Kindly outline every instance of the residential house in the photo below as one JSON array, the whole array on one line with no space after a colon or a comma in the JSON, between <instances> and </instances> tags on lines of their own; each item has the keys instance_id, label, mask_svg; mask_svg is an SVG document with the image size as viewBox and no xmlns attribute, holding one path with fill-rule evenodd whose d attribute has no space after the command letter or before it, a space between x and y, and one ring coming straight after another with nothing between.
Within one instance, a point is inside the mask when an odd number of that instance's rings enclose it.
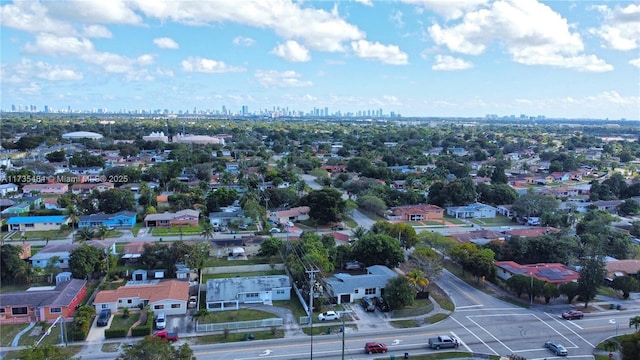
<instances>
[{"instance_id":1,"label":"residential house","mask_svg":"<svg viewBox=\"0 0 640 360\"><path fill-rule=\"evenodd\" d=\"M618 260L610 261L606 262L605 267L607 274L606 279L609 281L613 281L616 277L625 276L630 276L640 280L640 260L634 259L626 259L624 260Z\"/></svg>"},{"instance_id":2,"label":"residential house","mask_svg":"<svg viewBox=\"0 0 640 360\"><path fill-rule=\"evenodd\" d=\"M239 310L241 304L259 303L262 304L270 304L275 300L290 300L291 286L289 277L285 275L272 275L270 276L238 277L215 279L209 279L206 284L206 308L210 311Z\"/></svg>"},{"instance_id":3,"label":"residential house","mask_svg":"<svg viewBox=\"0 0 640 360\"><path fill-rule=\"evenodd\" d=\"M44 184L32 184L24 185L22 190L23 194L39 193L42 194L51 194L60 195L68 192L69 188L68 184L62 183L46 183Z\"/></svg>"},{"instance_id":4,"label":"residential house","mask_svg":"<svg viewBox=\"0 0 640 360\"><path fill-rule=\"evenodd\" d=\"M150 243L142 241L135 242L131 242L124 245L123 254L120 258L127 260L132 260L140 258L144 252L144 245Z\"/></svg>"},{"instance_id":5,"label":"residential house","mask_svg":"<svg viewBox=\"0 0 640 360\"><path fill-rule=\"evenodd\" d=\"M233 223L240 225L245 222L244 211L241 207L237 206L228 206L230 207L221 208L222 211L213 213L209 213L209 221L214 228L218 228L223 226L227 226Z\"/></svg>"},{"instance_id":6,"label":"residential house","mask_svg":"<svg viewBox=\"0 0 640 360\"><path fill-rule=\"evenodd\" d=\"M131 272L131 277L132 281L141 282L146 282L148 281L165 279L167 276L167 269L154 269L152 270L138 269Z\"/></svg>"},{"instance_id":7,"label":"residential house","mask_svg":"<svg viewBox=\"0 0 640 360\"><path fill-rule=\"evenodd\" d=\"M498 205L496 208L496 212L501 215L509 218L513 218L516 215L512 208L513 205Z\"/></svg>"},{"instance_id":8,"label":"residential house","mask_svg":"<svg viewBox=\"0 0 640 360\"><path fill-rule=\"evenodd\" d=\"M11 292L0 293L0 324L7 324L37 322L53 322L61 315L67 320L72 317L76 309L82 302L86 293L87 280L72 279L60 282L55 286L50 286L31 288L25 291Z\"/></svg>"},{"instance_id":9,"label":"residential house","mask_svg":"<svg viewBox=\"0 0 640 360\"><path fill-rule=\"evenodd\" d=\"M61 215L59 216L18 216L9 218L6 223L10 231L37 231L60 230L61 226L70 224L68 216Z\"/></svg>"},{"instance_id":10,"label":"residential house","mask_svg":"<svg viewBox=\"0 0 640 360\"><path fill-rule=\"evenodd\" d=\"M149 305L151 310L156 314L163 312L168 315L182 315L186 314L189 295L189 282L178 280L166 280L168 281L150 282L141 282L131 281L124 285L114 290L104 290L97 293L93 303L97 313L104 309L110 309L113 313L124 308L134 308L143 307Z\"/></svg>"},{"instance_id":11,"label":"residential house","mask_svg":"<svg viewBox=\"0 0 640 360\"><path fill-rule=\"evenodd\" d=\"M48 244L29 259L33 267L44 268L48 266L53 258L57 258L57 263L52 265L58 268L67 269L69 263L70 253L74 250L82 245L78 243L72 243L62 244L52 242ZM116 253L115 241L108 241L92 240L86 242L87 245L92 246L115 255Z\"/></svg>"},{"instance_id":12,"label":"residential house","mask_svg":"<svg viewBox=\"0 0 640 360\"><path fill-rule=\"evenodd\" d=\"M559 233L562 230L552 227L533 227L535 228L517 229L510 229L505 232L507 240L517 237L523 238L527 238L540 237L549 234Z\"/></svg>"},{"instance_id":13,"label":"residential house","mask_svg":"<svg viewBox=\"0 0 640 360\"><path fill-rule=\"evenodd\" d=\"M322 165L322 167L320 167L329 173L342 173L347 172L347 168L346 165Z\"/></svg>"},{"instance_id":14,"label":"residential house","mask_svg":"<svg viewBox=\"0 0 640 360\"><path fill-rule=\"evenodd\" d=\"M336 304L351 303L360 299L366 296L368 297L381 296L389 280L398 276L396 272L383 265L375 265L367 268L367 274L354 275L343 273L336 274L325 280L325 287L328 295Z\"/></svg>"},{"instance_id":15,"label":"residential house","mask_svg":"<svg viewBox=\"0 0 640 360\"><path fill-rule=\"evenodd\" d=\"M442 222L443 220L444 209L438 206L429 204L419 204L415 205L410 205L391 208L388 217L389 220L399 220L409 222L431 221L436 222Z\"/></svg>"},{"instance_id":16,"label":"residential house","mask_svg":"<svg viewBox=\"0 0 640 360\"><path fill-rule=\"evenodd\" d=\"M173 226L183 225L196 226L198 225L199 214L198 210L187 209L172 213L167 212L163 213L155 214L150 214L145 217L144 221L146 227Z\"/></svg>"},{"instance_id":17,"label":"residential house","mask_svg":"<svg viewBox=\"0 0 640 360\"><path fill-rule=\"evenodd\" d=\"M14 205L15 205L15 201L10 199L4 198L0 198L0 210L4 210Z\"/></svg>"},{"instance_id":18,"label":"residential house","mask_svg":"<svg viewBox=\"0 0 640 360\"><path fill-rule=\"evenodd\" d=\"M447 215L456 218L495 218L497 211L494 207L487 205L479 203L475 203L470 205L462 206L451 206L446 208Z\"/></svg>"},{"instance_id":19,"label":"residential house","mask_svg":"<svg viewBox=\"0 0 640 360\"><path fill-rule=\"evenodd\" d=\"M82 176L88 176L88 178L97 178L97 176L101 174L104 169L102 167L96 166L92 166L94 167L77 167L69 168L69 172L70 172L75 175ZM99 155L101 154L97 154L95 155Z\"/></svg>"},{"instance_id":20,"label":"residential house","mask_svg":"<svg viewBox=\"0 0 640 360\"><path fill-rule=\"evenodd\" d=\"M2 212L1 213L5 215L18 215L18 216L27 214L30 211L31 207L29 203L25 202L21 202L2 210Z\"/></svg>"},{"instance_id":21,"label":"residential house","mask_svg":"<svg viewBox=\"0 0 640 360\"><path fill-rule=\"evenodd\" d=\"M132 228L136 223L136 213L129 211L122 211L112 214L95 214L79 216L78 228L82 228L86 227L93 228L97 228L104 226L107 228Z\"/></svg>"},{"instance_id":22,"label":"residential house","mask_svg":"<svg viewBox=\"0 0 640 360\"><path fill-rule=\"evenodd\" d=\"M558 183L567 181L571 179L571 177L570 173L566 172L552 172L550 175L552 179L552 181Z\"/></svg>"},{"instance_id":23,"label":"residential house","mask_svg":"<svg viewBox=\"0 0 640 360\"><path fill-rule=\"evenodd\" d=\"M9 194L14 193L18 193L19 190L18 185L12 183L9 183L5 184L0 184L0 196L5 197Z\"/></svg>"},{"instance_id":24,"label":"residential house","mask_svg":"<svg viewBox=\"0 0 640 360\"><path fill-rule=\"evenodd\" d=\"M297 222L307 220L310 218L309 215L310 208L307 206L300 206L302 207L297 207L286 210L277 211L271 212L269 217L271 221L275 222L277 224L283 224L289 221L293 222Z\"/></svg>"},{"instance_id":25,"label":"residential house","mask_svg":"<svg viewBox=\"0 0 640 360\"><path fill-rule=\"evenodd\" d=\"M468 232L457 233L451 234L448 236L460 242L469 242L473 243L477 245L483 245L496 240L501 241L505 241L505 234L493 230L484 229L480 230L476 230Z\"/></svg>"},{"instance_id":26,"label":"residential house","mask_svg":"<svg viewBox=\"0 0 640 360\"><path fill-rule=\"evenodd\" d=\"M89 195L95 190L99 192L103 192L114 188L114 184L110 182L101 182L97 183L76 183L71 186L71 193L78 195Z\"/></svg>"},{"instance_id":27,"label":"residential house","mask_svg":"<svg viewBox=\"0 0 640 360\"><path fill-rule=\"evenodd\" d=\"M565 283L578 281L579 273L566 267L564 264L558 263L546 263L521 265L512 261L495 261L496 275L503 280L507 280L512 276L517 274L535 278L539 280L553 284L557 286Z\"/></svg>"},{"instance_id":28,"label":"residential house","mask_svg":"<svg viewBox=\"0 0 640 360\"><path fill-rule=\"evenodd\" d=\"M47 197L48 198L44 198L42 201L44 205L45 209L50 210L63 210L63 208L58 204L58 200L57 198L53 198Z\"/></svg>"},{"instance_id":29,"label":"residential house","mask_svg":"<svg viewBox=\"0 0 640 360\"><path fill-rule=\"evenodd\" d=\"M405 180L395 180L390 184L390 188L400 191L406 191L407 189L407 184Z\"/></svg>"}]
</instances>

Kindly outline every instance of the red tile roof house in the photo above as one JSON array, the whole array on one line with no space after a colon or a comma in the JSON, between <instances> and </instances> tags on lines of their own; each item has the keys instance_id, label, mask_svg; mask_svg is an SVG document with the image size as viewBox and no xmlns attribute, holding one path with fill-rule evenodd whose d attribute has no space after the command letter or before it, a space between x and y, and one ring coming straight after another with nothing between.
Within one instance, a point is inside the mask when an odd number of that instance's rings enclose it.
<instances>
[{"instance_id":1,"label":"red tile roof house","mask_svg":"<svg viewBox=\"0 0 640 360\"><path fill-rule=\"evenodd\" d=\"M156 314L163 312L168 315L177 315L186 314L187 308L187 301L189 297L189 282L178 280L169 280L156 283L152 282L147 282L143 283L132 281L114 290L105 290L98 292L93 303L97 313L104 309L110 309L115 312L123 308L138 308L139 305L149 305L152 311Z\"/></svg>"},{"instance_id":2,"label":"red tile roof house","mask_svg":"<svg viewBox=\"0 0 640 360\"><path fill-rule=\"evenodd\" d=\"M198 210L186 209L174 213L164 212L166 213L153 214L147 215L144 220L146 227L165 226L173 226L182 225L197 226L200 214Z\"/></svg>"},{"instance_id":3,"label":"red tile roof house","mask_svg":"<svg viewBox=\"0 0 640 360\"><path fill-rule=\"evenodd\" d=\"M514 229L506 231L507 240L516 237L527 238L540 237L551 233L552 234L558 233L562 230L552 227L532 227L534 228L518 229Z\"/></svg>"},{"instance_id":4,"label":"red tile roof house","mask_svg":"<svg viewBox=\"0 0 640 360\"><path fill-rule=\"evenodd\" d=\"M309 215L310 207L306 206L300 206L302 207L297 207L286 210L271 212L269 218L276 223L283 224L289 221L295 222L300 221L309 220Z\"/></svg>"},{"instance_id":5,"label":"red tile roof house","mask_svg":"<svg viewBox=\"0 0 640 360\"><path fill-rule=\"evenodd\" d=\"M46 184L33 184L25 185L22 190L23 194L28 194L33 192L37 192L43 194L56 194L60 195L68 192L69 188L68 184L62 183L48 183Z\"/></svg>"},{"instance_id":6,"label":"red tile roof house","mask_svg":"<svg viewBox=\"0 0 640 360\"><path fill-rule=\"evenodd\" d=\"M72 279L64 281L53 287L32 288L25 291L4 293L0 294L0 324L28 323L32 321L38 322L43 321L52 322L56 320L59 316L63 316L67 320L73 317L76 307L80 305L86 293L86 280Z\"/></svg>"},{"instance_id":7,"label":"red tile roof house","mask_svg":"<svg viewBox=\"0 0 640 360\"><path fill-rule=\"evenodd\" d=\"M539 280L553 284L557 286L565 283L577 281L579 277L579 273L573 270L567 268L564 264L558 263L546 263L521 265L512 261L498 261L494 263L496 267L496 275L503 280L507 280L512 276L518 274L526 276L531 276Z\"/></svg>"},{"instance_id":8,"label":"red tile roof house","mask_svg":"<svg viewBox=\"0 0 640 360\"><path fill-rule=\"evenodd\" d=\"M420 204L416 205L412 205L397 207L391 209L391 214L388 216L389 220L398 220L411 222L412 221L428 221L443 222L443 217L444 209L438 206L429 204Z\"/></svg>"}]
</instances>

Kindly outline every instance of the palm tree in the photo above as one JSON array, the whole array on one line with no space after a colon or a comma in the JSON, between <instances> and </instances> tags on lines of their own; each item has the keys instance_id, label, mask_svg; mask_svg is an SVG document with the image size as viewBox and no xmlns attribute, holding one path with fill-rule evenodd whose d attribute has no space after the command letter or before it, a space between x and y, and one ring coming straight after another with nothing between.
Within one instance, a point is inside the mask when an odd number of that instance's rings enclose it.
<instances>
[{"instance_id":1,"label":"palm tree","mask_svg":"<svg viewBox=\"0 0 640 360\"><path fill-rule=\"evenodd\" d=\"M213 225L209 222L203 222L201 226L201 231L200 235L205 239L203 240L213 239L214 237L215 231Z\"/></svg>"},{"instance_id":2,"label":"palm tree","mask_svg":"<svg viewBox=\"0 0 640 360\"><path fill-rule=\"evenodd\" d=\"M107 227L103 225L102 225L95 231L94 235L98 237L100 240L104 240L108 231Z\"/></svg>"},{"instance_id":3,"label":"palm tree","mask_svg":"<svg viewBox=\"0 0 640 360\"><path fill-rule=\"evenodd\" d=\"M635 326L635 329L637 332L640 327L640 316L635 316L631 318L630 317L629 323L629 327Z\"/></svg>"},{"instance_id":4,"label":"palm tree","mask_svg":"<svg viewBox=\"0 0 640 360\"><path fill-rule=\"evenodd\" d=\"M192 320L194 321L198 321L205 318L209 315L209 311L208 310L203 308L204 309L200 309L193 315L192 316Z\"/></svg>"},{"instance_id":5,"label":"palm tree","mask_svg":"<svg viewBox=\"0 0 640 360\"><path fill-rule=\"evenodd\" d=\"M407 279L412 286L419 292L424 292L426 288L429 284L429 280L425 276L424 272L421 270L416 268L411 270L407 275Z\"/></svg>"},{"instance_id":6,"label":"palm tree","mask_svg":"<svg viewBox=\"0 0 640 360\"><path fill-rule=\"evenodd\" d=\"M74 241L80 242L84 242L89 241L93 239L95 235L93 230L91 228L87 227L82 227L75 233L74 237Z\"/></svg>"},{"instance_id":7,"label":"palm tree","mask_svg":"<svg viewBox=\"0 0 640 360\"><path fill-rule=\"evenodd\" d=\"M72 239L75 239L75 231L77 224L79 220L78 212L75 206L71 205L66 208L68 218L70 223L71 223L72 233Z\"/></svg>"},{"instance_id":8,"label":"palm tree","mask_svg":"<svg viewBox=\"0 0 640 360\"><path fill-rule=\"evenodd\" d=\"M351 230L352 234L353 237L358 240L367 235L369 231L363 227L359 226Z\"/></svg>"}]
</instances>

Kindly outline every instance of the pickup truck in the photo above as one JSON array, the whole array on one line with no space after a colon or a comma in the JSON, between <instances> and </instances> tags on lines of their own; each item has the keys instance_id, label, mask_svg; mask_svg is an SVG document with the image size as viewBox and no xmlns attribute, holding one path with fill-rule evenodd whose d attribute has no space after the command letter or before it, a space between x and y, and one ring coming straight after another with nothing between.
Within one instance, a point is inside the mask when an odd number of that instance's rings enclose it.
<instances>
[{"instance_id":1,"label":"pickup truck","mask_svg":"<svg viewBox=\"0 0 640 360\"><path fill-rule=\"evenodd\" d=\"M159 331L154 334L154 337L158 338L162 340L173 342L178 340L178 333L176 332Z\"/></svg>"},{"instance_id":2,"label":"pickup truck","mask_svg":"<svg viewBox=\"0 0 640 360\"><path fill-rule=\"evenodd\" d=\"M451 336L446 335L442 335L435 338L431 338L428 340L429 346L430 348L438 350L438 349L443 348L457 348L459 345L458 340Z\"/></svg>"}]
</instances>

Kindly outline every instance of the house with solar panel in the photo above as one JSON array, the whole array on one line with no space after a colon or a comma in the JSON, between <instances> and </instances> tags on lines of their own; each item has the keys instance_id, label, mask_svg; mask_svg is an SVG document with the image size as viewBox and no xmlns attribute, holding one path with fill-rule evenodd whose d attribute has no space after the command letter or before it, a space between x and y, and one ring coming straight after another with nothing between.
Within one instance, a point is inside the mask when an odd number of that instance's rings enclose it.
<instances>
[{"instance_id":1,"label":"house with solar panel","mask_svg":"<svg viewBox=\"0 0 640 360\"><path fill-rule=\"evenodd\" d=\"M506 280L515 275L522 275L533 278L559 286L562 284L577 281L579 277L579 273L571 269L567 268L564 264L558 263L542 263L521 265L512 261L498 261L494 263L496 268L496 276L504 280Z\"/></svg>"}]
</instances>

